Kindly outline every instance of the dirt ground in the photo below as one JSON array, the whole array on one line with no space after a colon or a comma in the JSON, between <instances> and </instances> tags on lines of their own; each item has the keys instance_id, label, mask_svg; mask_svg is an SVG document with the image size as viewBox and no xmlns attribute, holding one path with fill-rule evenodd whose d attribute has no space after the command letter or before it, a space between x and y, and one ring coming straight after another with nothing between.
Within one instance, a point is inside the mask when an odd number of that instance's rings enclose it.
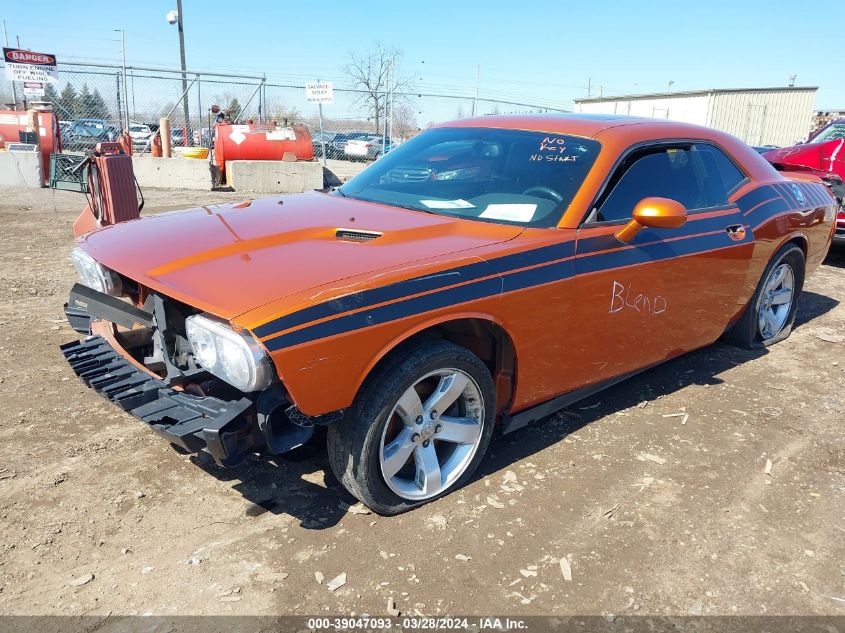
<instances>
[{"instance_id":1,"label":"dirt ground","mask_svg":"<svg viewBox=\"0 0 845 633\"><path fill-rule=\"evenodd\" d=\"M793 336L765 352L748 352L717 344L656 368L532 427L494 441L479 474L467 487L416 511L392 519L346 511L352 500L329 473L325 454L315 447L273 462L257 460L230 470L198 465L76 379L57 347L78 337L63 319L62 305L76 276L68 259L72 222L84 199L76 193L3 190L0 203L0 614L385 614L390 596L403 614L806 614L845 615L845 355L845 252L836 254L808 281ZM149 210L242 198L237 195L148 190ZM347 583L332 593L326 585L343 572ZM563 578L560 559L567 558L572 580Z\"/></svg>"}]
</instances>

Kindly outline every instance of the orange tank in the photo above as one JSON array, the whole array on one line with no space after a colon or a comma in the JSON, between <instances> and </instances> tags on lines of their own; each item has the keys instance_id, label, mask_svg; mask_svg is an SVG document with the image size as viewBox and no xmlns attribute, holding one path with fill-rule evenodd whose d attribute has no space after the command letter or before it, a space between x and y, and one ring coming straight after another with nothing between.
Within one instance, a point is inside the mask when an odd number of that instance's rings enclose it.
<instances>
[{"instance_id":1,"label":"orange tank","mask_svg":"<svg viewBox=\"0 0 845 633\"><path fill-rule=\"evenodd\" d=\"M44 178L44 183L49 183L49 173L50 157L52 153L61 151L61 139L58 121L54 112L37 112L38 122ZM29 125L29 114L25 111L0 110L0 146L11 143L19 143L21 133L25 133Z\"/></svg>"},{"instance_id":2,"label":"orange tank","mask_svg":"<svg viewBox=\"0 0 845 633\"><path fill-rule=\"evenodd\" d=\"M294 156L296 160L312 160L314 156L311 135L308 129L303 125L281 126L270 124L246 124L240 125L218 124L215 129L215 164L225 173L225 162L235 160L285 160L285 154Z\"/></svg>"},{"instance_id":3,"label":"orange tank","mask_svg":"<svg viewBox=\"0 0 845 633\"><path fill-rule=\"evenodd\" d=\"M161 158L163 155L162 143L160 134L156 133L153 137L151 144L151 156L155 158Z\"/></svg>"}]
</instances>

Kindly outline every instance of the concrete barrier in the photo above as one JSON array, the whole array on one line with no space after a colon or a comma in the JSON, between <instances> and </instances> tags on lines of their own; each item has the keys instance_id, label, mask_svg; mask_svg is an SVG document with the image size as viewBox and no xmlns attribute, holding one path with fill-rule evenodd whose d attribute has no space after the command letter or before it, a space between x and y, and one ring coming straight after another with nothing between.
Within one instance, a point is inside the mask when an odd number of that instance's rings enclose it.
<instances>
[{"instance_id":1,"label":"concrete barrier","mask_svg":"<svg viewBox=\"0 0 845 633\"><path fill-rule=\"evenodd\" d=\"M293 162L283 161L226 161L226 183L236 191L243 191L263 193L298 193L323 187L323 169L321 163L298 161Z\"/></svg>"},{"instance_id":2,"label":"concrete barrier","mask_svg":"<svg viewBox=\"0 0 845 633\"><path fill-rule=\"evenodd\" d=\"M39 154L35 152L20 152L0 151L0 187L42 187L39 175Z\"/></svg>"},{"instance_id":3,"label":"concrete barrier","mask_svg":"<svg viewBox=\"0 0 845 633\"><path fill-rule=\"evenodd\" d=\"M147 156L133 156L133 169L139 185L142 189L146 187L159 188L174 188L211 191L212 183L208 160L177 158L164 159Z\"/></svg>"}]
</instances>

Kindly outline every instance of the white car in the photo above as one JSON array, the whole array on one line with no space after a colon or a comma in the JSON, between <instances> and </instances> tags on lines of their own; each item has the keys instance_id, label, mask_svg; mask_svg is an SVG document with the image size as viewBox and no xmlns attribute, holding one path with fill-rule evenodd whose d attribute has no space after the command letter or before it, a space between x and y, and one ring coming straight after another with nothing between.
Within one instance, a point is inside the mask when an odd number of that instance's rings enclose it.
<instances>
[{"instance_id":1,"label":"white car","mask_svg":"<svg viewBox=\"0 0 845 633\"><path fill-rule=\"evenodd\" d=\"M152 134L152 130L148 125L142 124L130 124L128 130L133 142L133 145L141 145L146 144Z\"/></svg>"},{"instance_id":2,"label":"white car","mask_svg":"<svg viewBox=\"0 0 845 633\"><path fill-rule=\"evenodd\" d=\"M349 140L345 145L344 152L349 159L376 160L386 153L383 146L383 136L371 136L363 138ZM387 152L391 149L393 144L391 139L387 139Z\"/></svg>"}]
</instances>

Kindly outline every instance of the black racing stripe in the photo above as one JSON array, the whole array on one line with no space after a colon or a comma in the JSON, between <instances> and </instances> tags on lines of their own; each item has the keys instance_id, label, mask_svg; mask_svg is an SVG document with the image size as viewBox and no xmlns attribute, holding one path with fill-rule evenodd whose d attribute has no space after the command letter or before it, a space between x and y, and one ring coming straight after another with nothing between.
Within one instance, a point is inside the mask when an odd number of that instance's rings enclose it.
<instances>
[{"instance_id":1,"label":"black racing stripe","mask_svg":"<svg viewBox=\"0 0 845 633\"><path fill-rule=\"evenodd\" d=\"M489 296L497 295L501 292L502 282L500 278L490 278L481 281L446 289L436 293L425 295L351 314L297 330L266 341L265 346L272 352L288 347L400 319L416 314Z\"/></svg>"},{"instance_id":2,"label":"black racing stripe","mask_svg":"<svg viewBox=\"0 0 845 633\"><path fill-rule=\"evenodd\" d=\"M805 194L809 200L810 200L814 207L818 207L824 204L821 192L816 186L809 184L805 185Z\"/></svg>"},{"instance_id":3,"label":"black racing stripe","mask_svg":"<svg viewBox=\"0 0 845 633\"><path fill-rule=\"evenodd\" d=\"M735 203L743 213L747 212L756 205L780 194L770 185L762 185L739 198Z\"/></svg>"},{"instance_id":4,"label":"black racing stripe","mask_svg":"<svg viewBox=\"0 0 845 633\"><path fill-rule=\"evenodd\" d=\"M832 203L829 192L826 186L815 184L809 184L808 186L815 196L817 206L826 206Z\"/></svg>"},{"instance_id":5,"label":"black racing stripe","mask_svg":"<svg viewBox=\"0 0 845 633\"><path fill-rule=\"evenodd\" d=\"M332 317L354 310L470 281L496 273L502 274L514 269L541 264L574 255L574 241L571 241L517 253L489 260L488 262L479 262L418 277L381 287L354 293L318 304L278 318L259 326L253 330L254 334L261 338L320 319Z\"/></svg>"},{"instance_id":6,"label":"black racing stripe","mask_svg":"<svg viewBox=\"0 0 845 633\"><path fill-rule=\"evenodd\" d=\"M805 199L805 204L815 207L818 206L818 200L814 192L811 187L807 186L807 183L799 183L798 185Z\"/></svg>"},{"instance_id":7,"label":"black racing stripe","mask_svg":"<svg viewBox=\"0 0 845 633\"><path fill-rule=\"evenodd\" d=\"M279 332L304 325L313 321L337 316L355 310L408 297L412 295L429 292L472 281L491 274L491 267L494 272L503 275L520 268L540 265L574 256L574 241L521 252L493 259L488 263L480 262L406 280L385 286L355 293L324 302L275 319L257 327L252 331L258 338L265 338ZM670 239L674 237L684 237L724 228L724 222L731 216L718 216L714 218L689 222L679 229L663 229L656 235L648 229L641 232L631 244L638 245L657 239ZM763 185L743 196L736 203L740 210L747 209L777 194L771 185ZM600 236L579 242L582 254L618 247L618 241L612 236ZM275 339L266 342L267 346Z\"/></svg>"},{"instance_id":8,"label":"black racing stripe","mask_svg":"<svg viewBox=\"0 0 845 633\"><path fill-rule=\"evenodd\" d=\"M744 218L746 222L752 226L756 226L767 217L777 215L791 210L794 208L782 198L776 198L756 208Z\"/></svg>"},{"instance_id":9,"label":"black racing stripe","mask_svg":"<svg viewBox=\"0 0 845 633\"><path fill-rule=\"evenodd\" d=\"M502 292L511 292L574 277L576 273L574 260L570 259L508 274L502 279L487 279L359 312L300 329L269 340L264 343L271 352L328 337L346 333L454 305L496 295ZM707 236L667 243L663 242L590 257L579 260L578 274L594 272L636 264L653 262L720 248L743 245L730 239L726 232ZM749 243L754 240L749 234L744 243Z\"/></svg>"},{"instance_id":10,"label":"black racing stripe","mask_svg":"<svg viewBox=\"0 0 845 633\"><path fill-rule=\"evenodd\" d=\"M663 260L729 246L734 246L751 242L753 238L748 231L744 242L738 242L731 239L726 232L722 232L690 239L667 242L658 242L615 252L577 259L578 274L583 274L603 271L608 269Z\"/></svg>"},{"instance_id":11,"label":"black racing stripe","mask_svg":"<svg viewBox=\"0 0 845 633\"><path fill-rule=\"evenodd\" d=\"M655 229L645 228L639 232L635 238L627 244L634 246L639 246L646 243L658 241L665 241L675 238L692 237L704 233L725 229L731 225L739 223L744 219L736 210L734 213L698 220L690 220L681 227L674 229ZM577 247L579 256L624 246L614 235L610 234L579 240Z\"/></svg>"},{"instance_id":12,"label":"black racing stripe","mask_svg":"<svg viewBox=\"0 0 845 633\"><path fill-rule=\"evenodd\" d=\"M805 195L805 199L803 202L799 200L793 187L797 187L803 194L803 188L797 183L778 183L779 190L782 196L789 204L790 210L797 210L806 208L808 202Z\"/></svg>"},{"instance_id":13,"label":"black racing stripe","mask_svg":"<svg viewBox=\"0 0 845 633\"><path fill-rule=\"evenodd\" d=\"M316 320L332 316L371 305L392 300L406 296L432 290L482 276L491 274L490 267L482 261L469 265L411 279L381 287L346 295L332 300L317 304L271 321L253 329L254 334L260 338L271 335L276 332L298 326Z\"/></svg>"},{"instance_id":14,"label":"black racing stripe","mask_svg":"<svg viewBox=\"0 0 845 633\"><path fill-rule=\"evenodd\" d=\"M810 190L815 198L817 206L824 206L830 203L826 199L824 187L819 185L808 185L809 190Z\"/></svg>"}]
</instances>

